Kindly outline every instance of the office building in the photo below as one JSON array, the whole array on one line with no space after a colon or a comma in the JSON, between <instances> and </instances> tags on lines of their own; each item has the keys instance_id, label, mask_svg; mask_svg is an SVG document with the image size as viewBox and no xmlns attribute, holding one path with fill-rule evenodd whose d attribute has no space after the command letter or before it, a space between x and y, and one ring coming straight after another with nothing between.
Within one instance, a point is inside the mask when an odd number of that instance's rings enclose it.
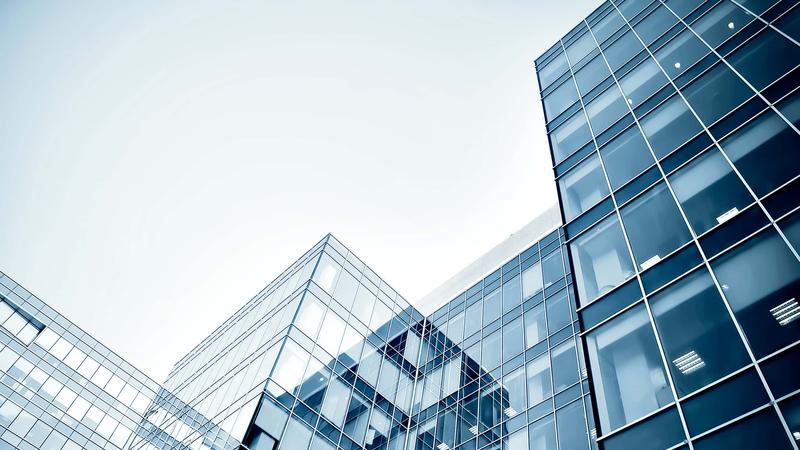
<instances>
[{"instance_id":1,"label":"office building","mask_svg":"<svg viewBox=\"0 0 800 450\"><path fill-rule=\"evenodd\" d=\"M631 0L606 2L536 60L570 262L572 266L601 447L607 449L691 448L698 449L760 448L797 449L800 438L800 379L795 373L800 364L800 212L800 150L799 37L800 9L795 1L748 1Z\"/></svg>"}]
</instances>

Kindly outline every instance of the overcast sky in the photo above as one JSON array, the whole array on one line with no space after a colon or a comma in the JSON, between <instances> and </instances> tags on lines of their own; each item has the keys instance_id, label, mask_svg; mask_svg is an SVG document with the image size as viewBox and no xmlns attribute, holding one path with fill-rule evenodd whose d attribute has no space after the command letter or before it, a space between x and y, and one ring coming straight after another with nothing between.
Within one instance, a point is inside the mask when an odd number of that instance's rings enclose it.
<instances>
[{"instance_id":1,"label":"overcast sky","mask_svg":"<svg viewBox=\"0 0 800 450\"><path fill-rule=\"evenodd\" d=\"M146 2L4 2L0 9L0 153L0 268L95 337L155 379L163 380L172 364L330 230L412 303L550 206L555 198L533 60L593 9L599 1L472 0L332 1L301 0L289 2Z\"/></svg>"}]
</instances>

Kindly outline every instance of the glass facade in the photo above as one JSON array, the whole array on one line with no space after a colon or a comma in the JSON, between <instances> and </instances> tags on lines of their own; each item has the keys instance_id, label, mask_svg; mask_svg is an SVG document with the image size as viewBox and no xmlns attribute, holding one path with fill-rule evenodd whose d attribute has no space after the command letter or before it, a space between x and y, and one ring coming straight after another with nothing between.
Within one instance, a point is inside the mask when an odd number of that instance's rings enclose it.
<instances>
[{"instance_id":1,"label":"glass facade","mask_svg":"<svg viewBox=\"0 0 800 450\"><path fill-rule=\"evenodd\" d=\"M800 305L800 247L797 209L800 205L800 113L800 48L797 31L800 8L797 1L610 0L599 7L536 61L561 208L569 263L574 267L578 315L598 424L598 444L604 449L725 448L798 448L800 387L797 376L780 373L800 366Z\"/></svg>"}]
</instances>

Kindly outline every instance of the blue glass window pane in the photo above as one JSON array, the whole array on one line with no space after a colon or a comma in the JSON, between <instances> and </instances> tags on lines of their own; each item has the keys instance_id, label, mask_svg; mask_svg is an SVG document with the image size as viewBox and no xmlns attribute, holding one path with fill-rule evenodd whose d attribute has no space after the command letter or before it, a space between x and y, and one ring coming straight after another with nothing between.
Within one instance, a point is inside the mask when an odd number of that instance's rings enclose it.
<instances>
[{"instance_id":1,"label":"blue glass window pane","mask_svg":"<svg viewBox=\"0 0 800 450\"><path fill-rule=\"evenodd\" d=\"M500 331L497 331L484 337L482 343L482 364L483 368L489 371L500 365L502 354L502 335Z\"/></svg>"},{"instance_id":2,"label":"blue glass window pane","mask_svg":"<svg viewBox=\"0 0 800 450\"><path fill-rule=\"evenodd\" d=\"M580 303L584 305L624 282L634 274L628 250L623 237L622 230L616 217L610 216L570 243L570 249L575 270L575 276Z\"/></svg>"},{"instance_id":3,"label":"blue glass window pane","mask_svg":"<svg viewBox=\"0 0 800 450\"><path fill-rule=\"evenodd\" d=\"M620 91L616 86L612 86L586 104L586 110L593 132L597 134L605 130L625 114L629 110L623 99Z\"/></svg>"},{"instance_id":4,"label":"blue glass window pane","mask_svg":"<svg viewBox=\"0 0 800 450\"><path fill-rule=\"evenodd\" d=\"M498 318L502 315L502 297L500 288L496 290L489 294L488 293L484 299L484 324L488 325Z\"/></svg>"},{"instance_id":5,"label":"blue glass window pane","mask_svg":"<svg viewBox=\"0 0 800 450\"><path fill-rule=\"evenodd\" d=\"M703 38L711 47L715 48L752 21L754 17L750 15L730 1L725 1L719 3L691 25L693 30Z\"/></svg>"},{"instance_id":6,"label":"blue glass window pane","mask_svg":"<svg viewBox=\"0 0 800 450\"><path fill-rule=\"evenodd\" d=\"M586 432L586 425L582 401L576 401L560 409L556 413L556 421L558 428L559 449L564 450L585 450L589 447Z\"/></svg>"},{"instance_id":7,"label":"blue glass window pane","mask_svg":"<svg viewBox=\"0 0 800 450\"><path fill-rule=\"evenodd\" d=\"M656 51L654 55L668 75L674 79L710 52L709 48L704 44L690 31L685 29L662 48Z\"/></svg>"},{"instance_id":8,"label":"blue glass window pane","mask_svg":"<svg viewBox=\"0 0 800 450\"><path fill-rule=\"evenodd\" d=\"M550 133L549 137L556 163L560 163L579 148L591 140L591 135L585 115L583 111L579 111Z\"/></svg>"},{"instance_id":9,"label":"blue glass window pane","mask_svg":"<svg viewBox=\"0 0 800 450\"><path fill-rule=\"evenodd\" d=\"M529 440L529 446L530 450L552 450L557 448L553 415L540 419L540 420L530 425L528 430Z\"/></svg>"},{"instance_id":10,"label":"blue glass window pane","mask_svg":"<svg viewBox=\"0 0 800 450\"><path fill-rule=\"evenodd\" d=\"M564 277L564 268L561 251L561 247L558 247L555 251L544 257L542 261L542 269L544 277L544 287L547 287Z\"/></svg>"},{"instance_id":11,"label":"blue glass window pane","mask_svg":"<svg viewBox=\"0 0 800 450\"><path fill-rule=\"evenodd\" d=\"M280 443L279 450L305 450L308 448L312 435L312 431L301 421L292 417L290 419Z\"/></svg>"},{"instance_id":12,"label":"blue glass window pane","mask_svg":"<svg viewBox=\"0 0 800 450\"><path fill-rule=\"evenodd\" d=\"M547 316L548 326L550 334L555 333L570 323L571 323L569 297L567 293L568 289L563 289L550 298L546 299L547 311Z\"/></svg>"},{"instance_id":13,"label":"blue glass window pane","mask_svg":"<svg viewBox=\"0 0 800 450\"><path fill-rule=\"evenodd\" d=\"M620 79L620 86L626 97L626 101L630 104L632 108L636 108L669 82L667 78L652 58L647 58L632 70Z\"/></svg>"},{"instance_id":14,"label":"blue glass window pane","mask_svg":"<svg viewBox=\"0 0 800 450\"><path fill-rule=\"evenodd\" d=\"M537 68L537 72L539 77L542 89L546 88L556 80L568 70L567 62L563 52L561 52L548 63L541 68Z\"/></svg>"},{"instance_id":15,"label":"blue glass window pane","mask_svg":"<svg viewBox=\"0 0 800 450\"><path fill-rule=\"evenodd\" d=\"M695 9L705 1L703 0L666 0L665 4L671 9L678 15L683 18Z\"/></svg>"},{"instance_id":16,"label":"blue glass window pane","mask_svg":"<svg viewBox=\"0 0 800 450\"><path fill-rule=\"evenodd\" d=\"M737 71L757 89L762 89L794 68L800 60L800 47L775 31L767 28L727 58Z\"/></svg>"},{"instance_id":17,"label":"blue glass window pane","mask_svg":"<svg viewBox=\"0 0 800 450\"><path fill-rule=\"evenodd\" d=\"M574 339L570 339L551 350L552 367L554 388L554 392L559 392L577 382L579 378L579 373Z\"/></svg>"},{"instance_id":18,"label":"blue glass window pane","mask_svg":"<svg viewBox=\"0 0 800 450\"><path fill-rule=\"evenodd\" d=\"M688 276L651 298L651 305L656 324L679 395L686 395L740 368L749 363L749 359L739 336L716 288L708 272L704 268Z\"/></svg>"},{"instance_id":19,"label":"blue glass window pane","mask_svg":"<svg viewBox=\"0 0 800 450\"><path fill-rule=\"evenodd\" d=\"M684 88L683 92L687 100L704 123L709 126L741 104L747 99L756 94L737 76L729 69L724 64L720 63L705 73L696 80Z\"/></svg>"},{"instance_id":20,"label":"blue glass window pane","mask_svg":"<svg viewBox=\"0 0 800 450\"><path fill-rule=\"evenodd\" d=\"M658 262L674 250L690 240L691 236L665 183L661 183L621 209L622 218L634 255L636 262L643 271Z\"/></svg>"},{"instance_id":21,"label":"blue glass window pane","mask_svg":"<svg viewBox=\"0 0 800 450\"><path fill-rule=\"evenodd\" d=\"M568 59L573 66L579 62L597 47L591 35L587 32L585 33L567 47L566 48Z\"/></svg>"},{"instance_id":22,"label":"blue glass window pane","mask_svg":"<svg viewBox=\"0 0 800 450\"><path fill-rule=\"evenodd\" d=\"M633 27L636 32L645 44L649 46L659 37L677 23L677 18L666 8L662 6L658 6Z\"/></svg>"},{"instance_id":23,"label":"blue glass window pane","mask_svg":"<svg viewBox=\"0 0 800 450\"><path fill-rule=\"evenodd\" d=\"M632 31L628 31L610 45L604 52L609 65L613 71L617 70L644 49L641 43Z\"/></svg>"},{"instance_id":24,"label":"blue glass window pane","mask_svg":"<svg viewBox=\"0 0 800 450\"><path fill-rule=\"evenodd\" d=\"M574 103L578 100L578 94L573 80L570 78L565 81L543 99L546 116L548 121L552 120L565 111Z\"/></svg>"},{"instance_id":25,"label":"blue glass window pane","mask_svg":"<svg viewBox=\"0 0 800 450\"><path fill-rule=\"evenodd\" d=\"M774 230L759 234L711 263L727 298L741 325L756 356L762 357L797 340L800 336L800 308L797 301L800 296L800 264L783 240Z\"/></svg>"},{"instance_id":26,"label":"blue glass window pane","mask_svg":"<svg viewBox=\"0 0 800 450\"><path fill-rule=\"evenodd\" d=\"M650 2L646 0L623 0L617 2L618 7L623 16L629 21L632 21L644 8L648 6Z\"/></svg>"},{"instance_id":27,"label":"blue glass window pane","mask_svg":"<svg viewBox=\"0 0 800 450\"><path fill-rule=\"evenodd\" d=\"M696 450L741 449L753 449L757 448L775 450L788 450L793 448L774 410L771 408L738 422L695 442L694 446Z\"/></svg>"},{"instance_id":28,"label":"blue glass window pane","mask_svg":"<svg viewBox=\"0 0 800 450\"><path fill-rule=\"evenodd\" d=\"M634 126L629 128L599 150L610 182L613 189L617 189L634 178L655 162L638 127Z\"/></svg>"},{"instance_id":29,"label":"blue glass window pane","mask_svg":"<svg viewBox=\"0 0 800 450\"><path fill-rule=\"evenodd\" d=\"M529 348L540 342L547 337L547 332L545 314L544 303L541 303L524 313L525 331L525 339L527 344L526 348Z\"/></svg>"},{"instance_id":30,"label":"blue glass window pane","mask_svg":"<svg viewBox=\"0 0 800 450\"><path fill-rule=\"evenodd\" d=\"M521 353L524 349L524 341L522 316L518 317L518 318L503 326L503 361L508 361Z\"/></svg>"},{"instance_id":31,"label":"blue glass window pane","mask_svg":"<svg viewBox=\"0 0 800 450\"><path fill-rule=\"evenodd\" d=\"M521 297L520 276L515 276L514 278L504 283L502 287L503 297L503 312L504 314L513 310L521 305Z\"/></svg>"},{"instance_id":32,"label":"blue glass window pane","mask_svg":"<svg viewBox=\"0 0 800 450\"><path fill-rule=\"evenodd\" d=\"M586 211L608 195L609 191L603 174L598 156L594 154L563 175L558 181L563 209L567 220L571 220Z\"/></svg>"},{"instance_id":33,"label":"blue glass window pane","mask_svg":"<svg viewBox=\"0 0 800 450\"><path fill-rule=\"evenodd\" d=\"M641 126L655 154L659 159L668 154L683 144L702 130L702 126L693 115L684 102L679 96L676 95L667 100L641 120Z\"/></svg>"},{"instance_id":34,"label":"blue glass window pane","mask_svg":"<svg viewBox=\"0 0 800 450\"><path fill-rule=\"evenodd\" d=\"M698 395L692 397L683 403L683 407L690 433L696 435L704 432L768 403L769 398L758 376L752 368L747 371L702 392Z\"/></svg>"},{"instance_id":35,"label":"blue glass window pane","mask_svg":"<svg viewBox=\"0 0 800 450\"><path fill-rule=\"evenodd\" d=\"M586 95L588 93L602 81L609 77L610 73L606 64L602 56L600 55L595 57L589 62L575 73L575 77L578 88L582 95Z\"/></svg>"},{"instance_id":36,"label":"blue glass window pane","mask_svg":"<svg viewBox=\"0 0 800 450\"><path fill-rule=\"evenodd\" d=\"M670 182L677 197L694 231L699 235L715 226L724 222L751 203L753 199L731 167L718 150L712 148L669 177Z\"/></svg>"}]
</instances>

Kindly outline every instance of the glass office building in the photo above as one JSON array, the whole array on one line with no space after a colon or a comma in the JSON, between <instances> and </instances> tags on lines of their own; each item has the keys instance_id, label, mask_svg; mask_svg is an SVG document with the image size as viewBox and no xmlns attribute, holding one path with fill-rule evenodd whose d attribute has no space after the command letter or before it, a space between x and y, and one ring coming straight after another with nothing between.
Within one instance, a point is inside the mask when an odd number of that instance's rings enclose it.
<instances>
[{"instance_id":1,"label":"glass office building","mask_svg":"<svg viewBox=\"0 0 800 450\"><path fill-rule=\"evenodd\" d=\"M596 413L599 446L608 449L690 448L701 449L759 448L797 449L800 438L800 304L800 135L800 71L800 8L797 1L753 0L615 0L604 3L536 61L570 261L574 273L580 319Z\"/></svg>"}]
</instances>

